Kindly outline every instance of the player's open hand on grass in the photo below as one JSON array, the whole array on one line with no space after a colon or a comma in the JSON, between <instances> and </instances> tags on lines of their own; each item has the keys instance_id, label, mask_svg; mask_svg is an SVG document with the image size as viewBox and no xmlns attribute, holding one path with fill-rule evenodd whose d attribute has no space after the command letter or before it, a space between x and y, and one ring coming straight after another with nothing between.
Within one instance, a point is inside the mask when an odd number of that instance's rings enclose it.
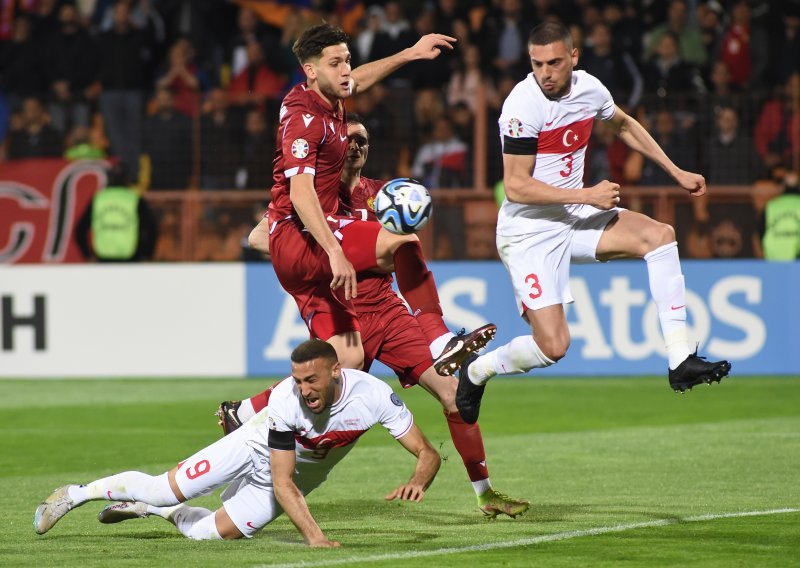
<instances>
[{"instance_id":1,"label":"player's open hand on grass","mask_svg":"<svg viewBox=\"0 0 800 568\"><path fill-rule=\"evenodd\" d=\"M414 59L435 59L441 52L442 48L453 50L452 43L458 40L453 37L441 34L432 33L421 37L415 45L409 48Z\"/></svg>"},{"instance_id":2,"label":"player's open hand on grass","mask_svg":"<svg viewBox=\"0 0 800 568\"><path fill-rule=\"evenodd\" d=\"M334 291L340 287L344 286L345 299L349 300L357 296L357 283L356 272L353 266L348 260L341 249L330 255L330 263L333 276L330 286Z\"/></svg>"},{"instance_id":3,"label":"player's open hand on grass","mask_svg":"<svg viewBox=\"0 0 800 568\"><path fill-rule=\"evenodd\" d=\"M390 501L395 499L419 502L423 499L425 492L423 485L407 483L402 485L395 489L384 498L388 501Z\"/></svg>"},{"instance_id":4,"label":"player's open hand on grass","mask_svg":"<svg viewBox=\"0 0 800 568\"><path fill-rule=\"evenodd\" d=\"M704 195L706 192L706 183L704 178L702 175L682 170L679 170L675 176L675 178L679 185L690 193L690 195L697 197Z\"/></svg>"},{"instance_id":5,"label":"player's open hand on grass","mask_svg":"<svg viewBox=\"0 0 800 568\"><path fill-rule=\"evenodd\" d=\"M620 185L606 180L604 180L594 186L584 189L587 194L587 199L586 203L602 210L608 210L618 205L620 200Z\"/></svg>"}]
</instances>

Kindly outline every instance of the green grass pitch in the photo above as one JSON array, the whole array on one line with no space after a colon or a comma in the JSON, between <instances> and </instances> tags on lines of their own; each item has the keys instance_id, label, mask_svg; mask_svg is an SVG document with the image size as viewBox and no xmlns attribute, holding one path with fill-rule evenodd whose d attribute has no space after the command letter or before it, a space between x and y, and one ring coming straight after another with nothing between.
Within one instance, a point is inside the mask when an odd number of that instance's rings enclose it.
<instances>
[{"instance_id":1,"label":"green grass pitch","mask_svg":"<svg viewBox=\"0 0 800 568\"><path fill-rule=\"evenodd\" d=\"M35 535L31 522L36 505L55 487L132 469L158 474L220 436L213 414L219 401L255 393L268 381L221 380L1 381L0 494L0 566L337 566L615 566L800 566L800 377L734 378L710 387L702 386L683 396L670 392L664 377L633 379L500 379L487 388L481 421L492 479L497 490L532 500L532 509L522 517L488 522L481 517L460 459L452 445L439 405L420 388L400 392L419 424L446 460L422 504L385 502L382 497L411 474L414 460L380 426L370 431L309 500L311 510L329 538L343 542L340 550L308 550L287 518L280 518L248 542L193 542L180 535L173 526L156 517L107 526L98 523L95 516L106 502L92 502L74 510L45 536ZM215 510L220 502L216 494L195 501Z\"/></svg>"}]
</instances>

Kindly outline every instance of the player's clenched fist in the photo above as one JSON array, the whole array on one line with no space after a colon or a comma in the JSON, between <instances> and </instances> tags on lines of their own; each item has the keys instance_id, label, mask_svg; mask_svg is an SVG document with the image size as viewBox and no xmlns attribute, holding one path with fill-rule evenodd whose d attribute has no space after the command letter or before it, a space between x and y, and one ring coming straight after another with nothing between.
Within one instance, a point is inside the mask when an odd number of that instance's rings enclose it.
<instances>
[{"instance_id":1,"label":"player's clenched fist","mask_svg":"<svg viewBox=\"0 0 800 568\"><path fill-rule=\"evenodd\" d=\"M620 185L606 180L604 180L594 186L584 189L587 199L586 203L599 209L606 210L610 209L618 205L620 200Z\"/></svg>"}]
</instances>

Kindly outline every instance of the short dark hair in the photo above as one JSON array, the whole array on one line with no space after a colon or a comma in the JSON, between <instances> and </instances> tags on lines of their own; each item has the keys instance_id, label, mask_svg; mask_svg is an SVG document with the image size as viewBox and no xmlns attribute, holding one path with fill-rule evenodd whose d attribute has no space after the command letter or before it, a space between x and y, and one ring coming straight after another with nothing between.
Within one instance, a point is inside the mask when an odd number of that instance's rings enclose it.
<instances>
[{"instance_id":1,"label":"short dark hair","mask_svg":"<svg viewBox=\"0 0 800 568\"><path fill-rule=\"evenodd\" d=\"M567 27L561 22L551 20L542 23L533 28L529 36L528 45L537 45L542 46L561 41L564 42L568 49L572 49L572 37Z\"/></svg>"},{"instance_id":2,"label":"short dark hair","mask_svg":"<svg viewBox=\"0 0 800 568\"><path fill-rule=\"evenodd\" d=\"M347 112L347 124L361 124L366 130L367 126L361 115L353 112Z\"/></svg>"},{"instance_id":3,"label":"short dark hair","mask_svg":"<svg viewBox=\"0 0 800 568\"><path fill-rule=\"evenodd\" d=\"M334 361L338 361L338 356L333 346L328 342L318 339L310 339L297 346L291 353L291 361L294 363L303 363L317 359L322 358Z\"/></svg>"},{"instance_id":4,"label":"short dark hair","mask_svg":"<svg viewBox=\"0 0 800 568\"><path fill-rule=\"evenodd\" d=\"M293 45L292 51L302 65L311 59L318 58L321 56L323 50L327 47L343 43L347 44L350 39L348 35L339 28L326 23L323 23L306 29Z\"/></svg>"}]
</instances>

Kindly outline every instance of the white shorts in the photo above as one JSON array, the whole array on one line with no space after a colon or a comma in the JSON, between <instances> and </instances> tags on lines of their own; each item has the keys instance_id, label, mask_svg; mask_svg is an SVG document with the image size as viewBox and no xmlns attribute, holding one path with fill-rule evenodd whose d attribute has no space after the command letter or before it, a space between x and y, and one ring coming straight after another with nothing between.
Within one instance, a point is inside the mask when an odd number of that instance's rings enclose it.
<instances>
[{"instance_id":1,"label":"white shorts","mask_svg":"<svg viewBox=\"0 0 800 568\"><path fill-rule=\"evenodd\" d=\"M256 431L258 421L254 418L235 431L194 454L179 464L175 477L177 485L187 500L206 494L227 483L231 484L222 494L223 505L228 515L243 535L249 538L281 514L282 510L275 499L269 469L268 450L265 437Z\"/></svg>"},{"instance_id":2,"label":"white shorts","mask_svg":"<svg viewBox=\"0 0 800 568\"><path fill-rule=\"evenodd\" d=\"M524 234L512 236L497 235L496 241L499 255L510 276L518 308L523 316L528 309L536 310L552 305L571 303L573 299L569 286L570 264L597 262L596 255L597 246L606 226L622 209L601 210L588 205L571 207L570 216L566 220L555 222L549 219L515 219L517 224L524 224L526 230Z\"/></svg>"}]
</instances>

